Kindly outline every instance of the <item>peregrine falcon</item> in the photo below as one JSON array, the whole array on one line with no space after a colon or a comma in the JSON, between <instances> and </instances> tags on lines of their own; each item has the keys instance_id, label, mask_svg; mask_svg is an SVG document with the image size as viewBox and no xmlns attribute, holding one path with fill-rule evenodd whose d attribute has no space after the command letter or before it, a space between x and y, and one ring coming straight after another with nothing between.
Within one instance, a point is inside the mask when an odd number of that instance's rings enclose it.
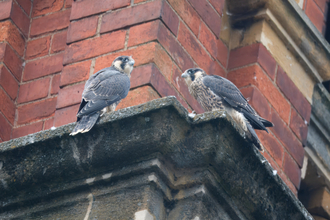
<instances>
[{"instance_id":1,"label":"peregrine falcon","mask_svg":"<svg viewBox=\"0 0 330 220\"><path fill-rule=\"evenodd\" d=\"M273 124L265 119L259 116L253 108L248 103L238 88L230 81L222 77L214 75L207 75L201 68L192 68L186 70L182 75L192 96L199 102L205 111L224 110L239 124L241 125L245 132L250 133L252 141L261 151L263 149L254 129L269 131L265 127L273 127Z\"/></svg>"},{"instance_id":2,"label":"peregrine falcon","mask_svg":"<svg viewBox=\"0 0 330 220\"><path fill-rule=\"evenodd\" d=\"M75 135L78 133L84 133L89 131L94 125L97 121L100 116L107 112L113 112L120 101L126 97L129 91L130 87L130 75L133 69L133 66L135 62L131 57L125 56L121 56L116 58L113 62L111 67L105 68L99 71L90 77L87 81L85 85L84 90L82 94L82 99L77 115L77 123L70 135Z\"/></svg>"}]
</instances>

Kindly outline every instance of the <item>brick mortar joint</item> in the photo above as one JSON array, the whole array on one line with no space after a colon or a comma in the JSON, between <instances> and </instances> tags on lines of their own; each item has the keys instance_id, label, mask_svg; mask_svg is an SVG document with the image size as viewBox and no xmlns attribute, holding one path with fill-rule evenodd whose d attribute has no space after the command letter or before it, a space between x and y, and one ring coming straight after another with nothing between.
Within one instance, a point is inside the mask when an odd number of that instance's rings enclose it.
<instances>
[{"instance_id":1,"label":"brick mortar joint","mask_svg":"<svg viewBox=\"0 0 330 220\"><path fill-rule=\"evenodd\" d=\"M36 103L42 101L49 100L47 99L57 98L58 96L58 94L54 94L49 97L46 97L30 101L22 103L16 105L17 109L20 107L21 107L31 104Z\"/></svg>"},{"instance_id":2,"label":"brick mortar joint","mask_svg":"<svg viewBox=\"0 0 330 220\"><path fill-rule=\"evenodd\" d=\"M65 8L65 7L57 11L51 12L44 14L33 17L32 18L32 13L33 9L32 7L31 14L31 20L33 20L44 17L54 14L68 10L71 10L71 8ZM33 5L33 2L32 3Z\"/></svg>"},{"instance_id":3,"label":"brick mortar joint","mask_svg":"<svg viewBox=\"0 0 330 220\"><path fill-rule=\"evenodd\" d=\"M43 56L30 59L26 60L23 61L26 63L26 64L31 62L39 60L50 57L56 56L63 53L64 55L65 51L65 50L61 51L58 51L60 52L48 54Z\"/></svg>"}]
</instances>

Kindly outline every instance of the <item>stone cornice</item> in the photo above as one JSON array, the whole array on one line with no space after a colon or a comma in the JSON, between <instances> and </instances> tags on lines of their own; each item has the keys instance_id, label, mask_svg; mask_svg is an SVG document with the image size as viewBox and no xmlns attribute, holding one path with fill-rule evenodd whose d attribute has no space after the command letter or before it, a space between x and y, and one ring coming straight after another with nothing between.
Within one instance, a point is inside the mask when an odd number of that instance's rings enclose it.
<instances>
[{"instance_id":1,"label":"stone cornice","mask_svg":"<svg viewBox=\"0 0 330 220\"><path fill-rule=\"evenodd\" d=\"M199 197L211 202L213 208L220 206L224 208L231 219L312 219L309 214L260 153L248 140L243 131L225 112L218 111L201 114L191 118L181 104L173 97L167 97L136 106L119 110L111 114L106 114L90 132L72 137L68 135L75 124L70 124L51 130L44 131L6 142L0 144L0 189L1 193L0 206L0 216L26 216L34 212L39 212L48 207L54 209L62 204L45 203L51 198L57 201L74 201L76 197L62 198L63 194L79 195L90 188L98 199L102 192L96 190L98 186L105 185L112 193L122 189L152 184L163 193L164 200L174 204L189 197Z\"/></svg>"},{"instance_id":2,"label":"stone cornice","mask_svg":"<svg viewBox=\"0 0 330 220\"><path fill-rule=\"evenodd\" d=\"M290 51L297 56L301 64L315 81L317 83L328 80L330 80L330 47L320 32L316 28L309 19L306 14L302 11L294 0L232 0L227 2L228 10L231 15L231 21L233 25L248 25L251 21L264 19L271 25L274 30L287 46Z\"/></svg>"}]
</instances>

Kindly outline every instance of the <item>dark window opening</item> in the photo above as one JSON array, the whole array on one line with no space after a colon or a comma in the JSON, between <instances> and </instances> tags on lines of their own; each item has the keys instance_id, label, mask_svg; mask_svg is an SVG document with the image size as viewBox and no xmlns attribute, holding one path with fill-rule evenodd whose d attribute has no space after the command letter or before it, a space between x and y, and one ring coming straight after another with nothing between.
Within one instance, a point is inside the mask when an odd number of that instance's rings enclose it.
<instances>
[{"instance_id":1,"label":"dark window opening","mask_svg":"<svg viewBox=\"0 0 330 220\"><path fill-rule=\"evenodd\" d=\"M329 3L328 1L327 6L325 10L326 16L325 14L326 20L325 34L325 38L329 44L330 42L330 14L328 8L329 10L330 2Z\"/></svg>"},{"instance_id":2,"label":"dark window opening","mask_svg":"<svg viewBox=\"0 0 330 220\"><path fill-rule=\"evenodd\" d=\"M326 88L329 93L330 93L330 80L328 81L323 82L324 87Z\"/></svg>"}]
</instances>

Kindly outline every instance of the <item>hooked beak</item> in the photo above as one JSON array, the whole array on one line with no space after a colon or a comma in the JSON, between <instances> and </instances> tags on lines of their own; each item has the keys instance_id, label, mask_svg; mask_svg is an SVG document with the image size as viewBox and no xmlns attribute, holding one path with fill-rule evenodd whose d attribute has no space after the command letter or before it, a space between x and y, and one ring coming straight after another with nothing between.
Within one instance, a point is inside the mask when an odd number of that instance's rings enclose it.
<instances>
[{"instance_id":1,"label":"hooked beak","mask_svg":"<svg viewBox=\"0 0 330 220\"><path fill-rule=\"evenodd\" d=\"M129 61L128 64L132 66L136 63L135 62L133 59Z\"/></svg>"},{"instance_id":2,"label":"hooked beak","mask_svg":"<svg viewBox=\"0 0 330 220\"><path fill-rule=\"evenodd\" d=\"M189 73L188 75L185 71L181 76L182 78L186 78L189 77Z\"/></svg>"}]
</instances>

